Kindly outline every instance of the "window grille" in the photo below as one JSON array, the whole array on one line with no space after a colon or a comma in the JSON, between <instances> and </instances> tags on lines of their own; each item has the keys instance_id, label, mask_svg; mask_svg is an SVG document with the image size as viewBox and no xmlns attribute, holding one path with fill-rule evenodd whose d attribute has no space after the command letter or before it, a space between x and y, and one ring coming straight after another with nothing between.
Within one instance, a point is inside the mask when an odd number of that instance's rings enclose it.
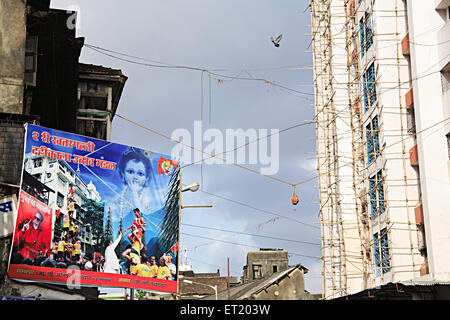
<instances>
[{"instance_id":1,"label":"window grille","mask_svg":"<svg viewBox=\"0 0 450 320\"><path fill-rule=\"evenodd\" d=\"M373 234L373 244L374 258L376 270L376 276L380 276L382 272L384 274L390 271L390 255L388 241L387 229L385 228L380 231L380 233Z\"/></svg>"},{"instance_id":2,"label":"window grille","mask_svg":"<svg viewBox=\"0 0 450 320\"><path fill-rule=\"evenodd\" d=\"M384 190L382 170L379 170L377 174L369 178L369 193L371 208L371 214L372 220L375 220L380 214L384 213L386 208Z\"/></svg>"},{"instance_id":3,"label":"window grille","mask_svg":"<svg viewBox=\"0 0 450 320\"><path fill-rule=\"evenodd\" d=\"M370 20L370 16L369 12L365 12L365 14L361 19L359 23L360 33L360 39L361 57L363 58L365 54L372 45L373 43L373 36L371 24Z\"/></svg>"},{"instance_id":4,"label":"window grille","mask_svg":"<svg viewBox=\"0 0 450 320\"><path fill-rule=\"evenodd\" d=\"M366 137L368 164L370 165L380 153L379 132L378 120L378 116L375 116L369 123L366 127Z\"/></svg>"},{"instance_id":5,"label":"window grille","mask_svg":"<svg viewBox=\"0 0 450 320\"><path fill-rule=\"evenodd\" d=\"M363 75L363 85L364 107L364 113L368 110L371 105L373 105L376 100L376 92L375 71L375 67L373 62L367 69L365 73Z\"/></svg>"}]
</instances>

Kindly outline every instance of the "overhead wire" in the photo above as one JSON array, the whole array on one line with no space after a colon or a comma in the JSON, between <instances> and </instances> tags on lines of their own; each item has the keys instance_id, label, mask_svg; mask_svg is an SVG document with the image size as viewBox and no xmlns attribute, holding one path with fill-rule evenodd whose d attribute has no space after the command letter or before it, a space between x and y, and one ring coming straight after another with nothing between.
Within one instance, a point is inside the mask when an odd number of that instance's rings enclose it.
<instances>
[{"instance_id":1,"label":"overhead wire","mask_svg":"<svg viewBox=\"0 0 450 320\"><path fill-rule=\"evenodd\" d=\"M199 262L203 264L209 265L212 266L219 267L221 269L225 269L226 271L227 267L222 266L203 261L195 258L193 258L189 256L189 258L187 259ZM237 271L235 271L231 269L230 268L230 272L232 272L238 275L242 275L242 273Z\"/></svg>"},{"instance_id":2,"label":"overhead wire","mask_svg":"<svg viewBox=\"0 0 450 320\"><path fill-rule=\"evenodd\" d=\"M241 243L234 242L225 240L217 239L212 238L203 236L195 235L194 235L187 233L182 232L181 234L183 235L210 240L216 242L220 242L235 245L260 249L260 247L254 246L249 244ZM320 260L321 258L314 256L306 255L288 251L290 250L287 250L290 255L303 257L305 258L309 258L313 259Z\"/></svg>"},{"instance_id":3,"label":"overhead wire","mask_svg":"<svg viewBox=\"0 0 450 320\"><path fill-rule=\"evenodd\" d=\"M219 72L231 71L224 69L209 69L196 67L165 64L146 63L135 61L128 59L116 56L108 52L112 51L91 45L86 45L86 47L99 53L110 57L116 59L126 62L139 65L150 67L159 68L180 69L184 69L196 71L206 72L210 75L215 75L215 76L229 79L254 81L263 82L270 85L295 93L310 96L314 96L314 93L304 92L290 88L273 81L268 80L265 78L260 78L232 76L216 73ZM241 69L241 71L254 71L257 69ZM130 57L124 54L122 55Z\"/></svg>"},{"instance_id":4,"label":"overhead wire","mask_svg":"<svg viewBox=\"0 0 450 320\"><path fill-rule=\"evenodd\" d=\"M317 178L325 174L329 174L326 172L300 181L296 183L292 183L275 177L270 176L244 166L225 159L219 157L198 149L192 146L172 138L155 130L151 129L136 122L120 115L116 113L115 115L139 127L165 138L177 143L185 146L194 150L208 155L211 157L217 158L225 162L240 168L254 173L265 177L271 179L293 186L300 185ZM436 123L411 135L417 135L431 128L450 119L449 117ZM403 141L410 138L407 137L389 146L383 147L385 149ZM342 168L352 163L350 162L338 168Z\"/></svg>"},{"instance_id":5,"label":"overhead wire","mask_svg":"<svg viewBox=\"0 0 450 320\"><path fill-rule=\"evenodd\" d=\"M268 178L274 180L287 184L291 185L292 184L288 182L283 180L260 172L249 168L231 161L227 160L211 154L192 146L172 138L155 130L151 129L136 122L120 115L116 113L115 115L122 119L131 123L143 129L151 132L172 141L187 147L193 150L210 156L211 157L217 158L227 163L240 168Z\"/></svg>"},{"instance_id":6,"label":"overhead wire","mask_svg":"<svg viewBox=\"0 0 450 320\"><path fill-rule=\"evenodd\" d=\"M210 75L215 75L221 77L232 79L247 80L254 80L263 81L266 83L277 86L286 90L302 94L313 95L313 94L298 91L275 83L266 79L250 77L251 78L247 78L236 76L229 76L215 73L215 71L224 71L227 69L210 69L210 70L202 68L186 66L182 66L165 63L154 60L146 59L121 53L100 47L87 44L87 47L100 53L122 60L132 63L135 63L153 67L180 68L206 72ZM292 186L296 186L317 178L319 176L312 177L294 184L284 180L263 174L262 173L244 166L220 158L215 155L209 154L210 158L218 158L221 160L247 170ZM112 55L106 52L110 52L137 59L147 60L157 64L146 64L122 58ZM163 136L175 142L180 143L192 149L204 153L208 154L201 150L197 150L193 147L176 140L172 139L168 136L162 135ZM138 124L117 114L116 115L137 125ZM144 128L160 135L161 134L148 128L140 126ZM398 86L384 90L386 91L398 88ZM427 75L422 75L419 77L429 76ZM226 153L231 151L227 151Z\"/></svg>"},{"instance_id":7,"label":"overhead wire","mask_svg":"<svg viewBox=\"0 0 450 320\"><path fill-rule=\"evenodd\" d=\"M219 195L203 190L200 190L200 192L211 195L212 196L240 205L246 207L274 216L281 218L286 219L290 221L298 223L302 225L310 227L316 229L320 229L319 227L308 223L306 223L290 217L284 216L268 210L255 207L251 205L235 200Z\"/></svg>"},{"instance_id":8,"label":"overhead wire","mask_svg":"<svg viewBox=\"0 0 450 320\"><path fill-rule=\"evenodd\" d=\"M270 137L277 134L290 130L295 128L314 123L314 121L310 120L309 120L302 123L296 124L286 128L278 131L279 132L269 134L263 137L261 137L234 148L215 155L221 155L238 150L239 149L247 146L251 144ZM185 168L203 161L209 160L210 159L214 157L210 157L205 159L204 159L188 164L182 166L181 168Z\"/></svg>"},{"instance_id":9,"label":"overhead wire","mask_svg":"<svg viewBox=\"0 0 450 320\"><path fill-rule=\"evenodd\" d=\"M181 225L187 226L195 228L211 230L215 231L231 233L250 236L256 237L265 238L273 240L278 240L282 241L291 242L316 246L320 246L320 244L306 241L297 240L281 238L263 235L254 234L243 232L228 230L218 228L203 226L184 223L181 223Z\"/></svg>"},{"instance_id":10,"label":"overhead wire","mask_svg":"<svg viewBox=\"0 0 450 320\"><path fill-rule=\"evenodd\" d=\"M135 59L156 63L159 65L153 65L156 67L164 67L186 69L201 71L228 72L256 71L277 70L281 70L285 69L290 70L297 70L300 68L308 67L308 65L290 65L282 66L251 68L248 67L236 69L228 68L209 68L180 65L173 64L136 56L117 51L112 50L90 44L85 43L84 45L89 48L116 54Z\"/></svg>"}]
</instances>

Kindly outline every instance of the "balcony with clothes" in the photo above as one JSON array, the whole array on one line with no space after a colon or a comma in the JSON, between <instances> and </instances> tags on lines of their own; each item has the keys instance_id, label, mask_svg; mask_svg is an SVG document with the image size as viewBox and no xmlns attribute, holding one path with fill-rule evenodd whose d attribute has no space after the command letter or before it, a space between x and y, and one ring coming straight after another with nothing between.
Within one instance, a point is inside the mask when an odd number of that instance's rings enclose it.
<instances>
[{"instance_id":1,"label":"balcony with clothes","mask_svg":"<svg viewBox=\"0 0 450 320\"><path fill-rule=\"evenodd\" d=\"M110 130L111 123L115 114L127 77L119 70L104 67L90 64L83 64L79 63L79 70L78 98L77 121L77 133L105 140L109 140Z\"/></svg>"},{"instance_id":2,"label":"balcony with clothes","mask_svg":"<svg viewBox=\"0 0 450 320\"><path fill-rule=\"evenodd\" d=\"M50 193L55 191L45 185L35 177L30 174L24 170L23 172L22 189L29 194L43 203L47 205L49 204Z\"/></svg>"},{"instance_id":3,"label":"balcony with clothes","mask_svg":"<svg viewBox=\"0 0 450 320\"><path fill-rule=\"evenodd\" d=\"M416 132L415 115L414 105L414 101L413 88L411 88L405 95L406 114L407 118L407 129L408 133L413 134L417 133Z\"/></svg>"}]
</instances>

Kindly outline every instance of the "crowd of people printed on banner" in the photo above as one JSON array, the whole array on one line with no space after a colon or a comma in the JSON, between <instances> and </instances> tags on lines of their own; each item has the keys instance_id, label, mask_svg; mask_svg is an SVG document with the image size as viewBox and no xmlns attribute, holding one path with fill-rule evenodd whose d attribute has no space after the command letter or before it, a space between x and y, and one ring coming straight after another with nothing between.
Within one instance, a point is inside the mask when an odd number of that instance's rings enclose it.
<instances>
[{"instance_id":1,"label":"crowd of people printed on banner","mask_svg":"<svg viewBox=\"0 0 450 320\"><path fill-rule=\"evenodd\" d=\"M134 210L135 217L131 226L123 230L124 235L129 229L131 231L127 237L130 243L122 254L125 261L120 262L114 251L121 239L123 232L119 229L119 235L114 242L107 242L107 246L104 256L99 253L95 253L93 259L86 259L81 250L81 242L78 238L78 225L74 217L74 195L72 187L68 195L68 208L67 212L63 217L63 231L59 240L54 242L53 251L53 260L58 263L77 265L80 269L88 271L116 273L170 280L175 280L176 274L176 266L172 263L173 257L171 254L164 254L159 259L159 265L155 256L147 257L144 253L144 245L142 242L142 238L145 232L146 223L140 215L140 211L137 207Z\"/></svg>"},{"instance_id":2,"label":"crowd of people printed on banner","mask_svg":"<svg viewBox=\"0 0 450 320\"><path fill-rule=\"evenodd\" d=\"M136 207L134 210L135 217L131 226L124 230L124 234L127 230L132 230L128 236L130 243L122 254L126 261L120 263L120 273L146 277L170 280L174 280L176 275L176 266L172 262L172 254L164 254L160 257L158 266L155 255L148 258L143 252L144 246L142 242L142 237L145 232L146 223L140 215L140 210Z\"/></svg>"},{"instance_id":3,"label":"crowd of people printed on banner","mask_svg":"<svg viewBox=\"0 0 450 320\"><path fill-rule=\"evenodd\" d=\"M70 189L66 199L68 200L67 213L63 217L63 230L59 241L54 240L53 249L53 260L57 262L68 263L71 261L76 264L80 263L81 259L81 242L78 238L78 225L74 218L75 207L74 191L72 185L70 185Z\"/></svg>"}]
</instances>

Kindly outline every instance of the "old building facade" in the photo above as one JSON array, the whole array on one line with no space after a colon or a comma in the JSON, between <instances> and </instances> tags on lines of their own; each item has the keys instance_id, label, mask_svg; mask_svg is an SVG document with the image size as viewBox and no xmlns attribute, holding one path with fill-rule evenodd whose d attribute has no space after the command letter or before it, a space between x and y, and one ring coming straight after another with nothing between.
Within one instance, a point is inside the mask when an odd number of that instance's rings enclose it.
<instances>
[{"instance_id":1,"label":"old building facade","mask_svg":"<svg viewBox=\"0 0 450 320\"><path fill-rule=\"evenodd\" d=\"M57 210L65 211L68 182L77 180L79 187L75 190L76 208L80 225L83 226L83 212L81 205L86 198L101 201L92 184L84 181L68 166L61 162L49 163L47 159L23 159L24 124L29 123L64 131L106 140L110 137L111 123L118 106L127 77L121 71L100 66L80 64L79 57L85 40L76 36L76 29L74 25L67 22L74 17L72 12L50 8L50 0L0 0L0 196L18 195L22 174L22 163L27 160L32 174L25 177L35 188L36 196ZM9 254L12 237L1 238L0 255L3 265ZM92 245L93 237L87 228L83 227L80 231L83 238L83 248L87 250ZM5 290L13 284L7 280L7 286L3 286L5 278L5 269L1 267L0 286ZM45 187L41 181L49 182L52 178L51 187ZM39 162L41 166L33 167Z\"/></svg>"}]
</instances>

